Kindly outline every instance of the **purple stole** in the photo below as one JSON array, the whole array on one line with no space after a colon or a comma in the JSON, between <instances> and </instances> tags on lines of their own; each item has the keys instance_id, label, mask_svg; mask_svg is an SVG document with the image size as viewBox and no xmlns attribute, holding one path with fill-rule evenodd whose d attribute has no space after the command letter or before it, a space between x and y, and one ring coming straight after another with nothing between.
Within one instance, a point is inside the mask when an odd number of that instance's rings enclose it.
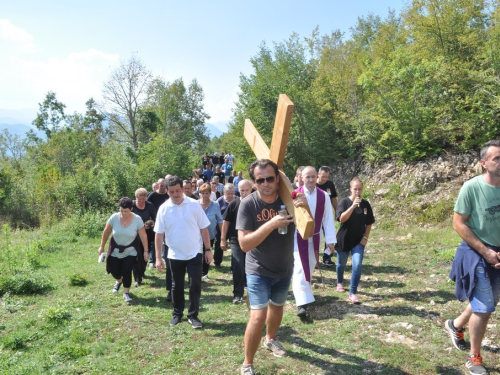
<instances>
[{"instance_id":1,"label":"purple stole","mask_svg":"<svg viewBox=\"0 0 500 375\"><path fill-rule=\"evenodd\" d=\"M321 189L316 187L317 191L317 196L316 209L314 218L315 226L313 237L313 245L316 261L319 268L319 253L320 237L320 233L325 206L325 199L326 201L325 192ZM297 242L299 254L304 272L305 278L308 283L311 279L310 268L308 250L308 240L304 240L301 236L297 230ZM296 191L304 194L304 187L300 186Z\"/></svg>"}]
</instances>

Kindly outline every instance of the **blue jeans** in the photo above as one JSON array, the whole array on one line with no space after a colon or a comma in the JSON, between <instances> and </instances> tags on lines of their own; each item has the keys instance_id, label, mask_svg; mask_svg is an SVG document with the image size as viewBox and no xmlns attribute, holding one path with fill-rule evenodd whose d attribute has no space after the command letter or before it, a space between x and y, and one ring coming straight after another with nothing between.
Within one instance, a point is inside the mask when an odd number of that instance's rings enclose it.
<instances>
[{"instance_id":1,"label":"blue jeans","mask_svg":"<svg viewBox=\"0 0 500 375\"><path fill-rule=\"evenodd\" d=\"M481 259L476 268L475 273L476 284L469 298L470 305L474 313L490 313L494 312L500 296L500 271L489 266L485 268L485 263L484 259Z\"/></svg>"},{"instance_id":2,"label":"blue jeans","mask_svg":"<svg viewBox=\"0 0 500 375\"><path fill-rule=\"evenodd\" d=\"M291 276L286 278L280 279L272 278L250 274L246 274L247 282L247 291L249 299L250 309L262 309L267 307L269 303L271 303L276 306L283 306L286 302L291 279Z\"/></svg>"},{"instance_id":3,"label":"blue jeans","mask_svg":"<svg viewBox=\"0 0 500 375\"><path fill-rule=\"evenodd\" d=\"M361 271L364 254L364 245L358 244L349 252L345 252L337 251L337 264L336 268L337 276L337 283L343 283L344 279L344 272L348 257L350 252L352 255L352 272L350 286L350 294L356 294L360 279L361 275Z\"/></svg>"}]
</instances>

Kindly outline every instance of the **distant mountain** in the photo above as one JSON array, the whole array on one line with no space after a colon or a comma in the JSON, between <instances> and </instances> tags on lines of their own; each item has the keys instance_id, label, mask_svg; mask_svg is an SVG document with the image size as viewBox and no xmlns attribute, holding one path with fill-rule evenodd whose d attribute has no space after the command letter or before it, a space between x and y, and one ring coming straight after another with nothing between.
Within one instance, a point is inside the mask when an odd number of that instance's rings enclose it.
<instances>
[{"instance_id":1,"label":"distant mountain","mask_svg":"<svg viewBox=\"0 0 500 375\"><path fill-rule=\"evenodd\" d=\"M22 137L24 137L29 130L34 130L36 134L41 134L35 127L28 125L20 123L13 123L4 122L4 118L0 118L0 130L3 129L7 129L9 133L14 134L16 134Z\"/></svg>"},{"instance_id":2,"label":"distant mountain","mask_svg":"<svg viewBox=\"0 0 500 375\"><path fill-rule=\"evenodd\" d=\"M223 131L215 125L213 124L207 123L205 125L208 131L210 138L219 137L223 134Z\"/></svg>"}]
</instances>

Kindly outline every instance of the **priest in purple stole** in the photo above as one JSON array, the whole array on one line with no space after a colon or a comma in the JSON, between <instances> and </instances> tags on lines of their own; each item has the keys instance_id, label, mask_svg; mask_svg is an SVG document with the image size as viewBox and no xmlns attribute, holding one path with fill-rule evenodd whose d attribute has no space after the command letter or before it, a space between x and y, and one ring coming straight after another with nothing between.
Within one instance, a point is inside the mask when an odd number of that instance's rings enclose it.
<instances>
[{"instance_id":1,"label":"priest in purple stole","mask_svg":"<svg viewBox=\"0 0 500 375\"><path fill-rule=\"evenodd\" d=\"M302 238L296 229L295 233L294 250L293 290L298 310L297 315L301 318L307 317L307 306L315 300L312 292L310 283L312 274L317 263L319 267L319 256L321 229L324 228L325 243L332 253L334 252L334 245L337 241L335 231L333 212L329 196L322 190L316 187L317 173L314 167L308 166L303 169L302 174L304 185L297 189L298 194L294 201L294 206L308 206L315 223L314 235L306 241Z\"/></svg>"}]
</instances>

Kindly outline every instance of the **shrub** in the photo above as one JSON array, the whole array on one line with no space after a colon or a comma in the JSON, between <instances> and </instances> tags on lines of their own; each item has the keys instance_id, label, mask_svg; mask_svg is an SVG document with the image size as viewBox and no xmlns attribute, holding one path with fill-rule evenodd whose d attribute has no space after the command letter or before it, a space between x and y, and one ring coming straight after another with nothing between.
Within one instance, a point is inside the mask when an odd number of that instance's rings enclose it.
<instances>
[{"instance_id":1,"label":"shrub","mask_svg":"<svg viewBox=\"0 0 500 375\"><path fill-rule=\"evenodd\" d=\"M88 283L88 279L87 281L86 275L77 273L70 276L69 280L69 284L72 286L86 286Z\"/></svg>"},{"instance_id":2,"label":"shrub","mask_svg":"<svg viewBox=\"0 0 500 375\"><path fill-rule=\"evenodd\" d=\"M8 274L0 276L0 296L8 292L18 295L29 294L41 294L54 289L51 279L43 273L27 267L26 269L18 270L12 274Z\"/></svg>"},{"instance_id":3,"label":"shrub","mask_svg":"<svg viewBox=\"0 0 500 375\"><path fill-rule=\"evenodd\" d=\"M92 238L97 238L101 236L107 220L110 215L97 212L90 212L90 211L80 215L76 215L71 218L69 226L71 231L77 236L81 236L83 235Z\"/></svg>"},{"instance_id":4,"label":"shrub","mask_svg":"<svg viewBox=\"0 0 500 375\"><path fill-rule=\"evenodd\" d=\"M89 354L91 350L87 347L69 344L65 343L59 347L57 351L58 351L58 354L65 358L70 359L77 359L85 356Z\"/></svg>"},{"instance_id":5,"label":"shrub","mask_svg":"<svg viewBox=\"0 0 500 375\"><path fill-rule=\"evenodd\" d=\"M12 350L17 350L22 349L25 345L26 341L27 341L25 337L17 333L13 333L6 336L2 339L2 343L4 348L8 348Z\"/></svg>"},{"instance_id":6,"label":"shrub","mask_svg":"<svg viewBox=\"0 0 500 375\"><path fill-rule=\"evenodd\" d=\"M71 319L71 315L68 309L64 306L58 303L56 305L43 310L42 311L39 316L46 320L47 322L55 325L59 325L65 323Z\"/></svg>"}]
</instances>

